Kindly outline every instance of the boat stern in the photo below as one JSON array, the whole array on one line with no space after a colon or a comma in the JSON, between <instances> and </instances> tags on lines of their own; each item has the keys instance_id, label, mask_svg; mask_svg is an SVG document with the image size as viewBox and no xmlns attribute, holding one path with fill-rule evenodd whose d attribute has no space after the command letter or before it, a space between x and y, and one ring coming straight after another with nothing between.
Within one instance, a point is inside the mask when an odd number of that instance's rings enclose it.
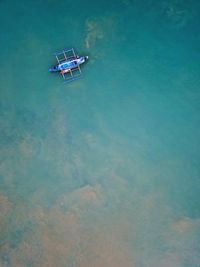
<instances>
[{"instance_id":1,"label":"boat stern","mask_svg":"<svg viewBox=\"0 0 200 267\"><path fill-rule=\"evenodd\" d=\"M57 72L58 70L58 66L54 66L49 68L49 72Z\"/></svg>"}]
</instances>

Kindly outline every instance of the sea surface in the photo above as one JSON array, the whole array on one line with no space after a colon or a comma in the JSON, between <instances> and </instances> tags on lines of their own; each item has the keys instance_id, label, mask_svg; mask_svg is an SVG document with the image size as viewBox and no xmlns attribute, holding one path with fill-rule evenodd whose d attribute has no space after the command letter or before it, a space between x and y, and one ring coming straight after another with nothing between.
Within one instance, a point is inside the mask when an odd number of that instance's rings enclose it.
<instances>
[{"instance_id":1,"label":"sea surface","mask_svg":"<svg viewBox=\"0 0 200 267\"><path fill-rule=\"evenodd\" d=\"M0 267L200 267L200 30L200 2L193 0L109 0L94 1L48 0L44 1L38 0L0 0L0 7L0 156ZM48 73L48 68L56 63L54 52L72 46L79 55L89 55L89 60L82 68L82 78L70 83L63 83L61 75Z\"/></svg>"}]
</instances>

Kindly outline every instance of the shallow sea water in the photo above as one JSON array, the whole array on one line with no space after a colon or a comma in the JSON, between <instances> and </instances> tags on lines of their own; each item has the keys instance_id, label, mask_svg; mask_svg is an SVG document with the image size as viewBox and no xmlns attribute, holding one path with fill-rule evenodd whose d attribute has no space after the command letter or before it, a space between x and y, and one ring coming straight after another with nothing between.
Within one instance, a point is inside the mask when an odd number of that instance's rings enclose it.
<instances>
[{"instance_id":1,"label":"shallow sea water","mask_svg":"<svg viewBox=\"0 0 200 267\"><path fill-rule=\"evenodd\" d=\"M200 267L200 169L199 165L200 153L199 145L200 127L199 120L200 98L200 36L199 32L200 14L200 5L198 1L181 1L177 0L161 1L139 1L135 0L109 1L102 0L98 3L87 1L20 1L0 1L0 20L1 24L0 41L1 54L0 83L0 265L4 267L108 267ZM83 78L65 85L59 76L48 73L48 67L55 63L53 53L64 47L74 47L78 54L89 55L89 61L82 68Z\"/></svg>"}]
</instances>

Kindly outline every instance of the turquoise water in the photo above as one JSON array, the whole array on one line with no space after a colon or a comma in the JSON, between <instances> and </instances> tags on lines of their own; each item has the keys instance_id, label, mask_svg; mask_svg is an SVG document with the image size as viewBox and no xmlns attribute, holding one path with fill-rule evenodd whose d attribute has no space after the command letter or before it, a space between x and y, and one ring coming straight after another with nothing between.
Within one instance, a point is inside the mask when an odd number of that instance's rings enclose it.
<instances>
[{"instance_id":1,"label":"turquoise water","mask_svg":"<svg viewBox=\"0 0 200 267\"><path fill-rule=\"evenodd\" d=\"M199 122L200 96L200 52L199 16L200 6L199 1L149 1L130 0L114 1L61 1L0 1L0 21L1 25L0 38L1 58L0 79L1 83L0 96L0 254L0 266L5 267L108 267L200 267L200 169L199 165L200 153L199 146L200 126ZM78 53L89 56L89 62L82 67L83 78L69 84L63 84L60 76L49 74L47 69L56 62L52 54L64 47L74 47Z\"/></svg>"}]
</instances>

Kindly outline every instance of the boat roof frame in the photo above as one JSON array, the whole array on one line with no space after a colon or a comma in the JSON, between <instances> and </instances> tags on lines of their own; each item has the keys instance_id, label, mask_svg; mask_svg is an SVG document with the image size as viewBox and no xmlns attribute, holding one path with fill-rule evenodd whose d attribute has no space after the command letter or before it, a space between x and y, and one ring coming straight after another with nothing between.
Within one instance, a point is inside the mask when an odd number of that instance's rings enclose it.
<instances>
[{"instance_id":1,"label":"boat roof frame","mask_svg":"<svg viewBox=\"0 0 200 267\"><path fill-rule=\"evenodd\" d=\"M77 57L77 55L74 50L73 48L69 49L63 49L62 51L55 53L54 54L57 60L58 64L64 63L63 62ZM77 79L81 77L82 73L79 65L77 65L77 67L70 69L70 71L66 73L61 73L62 76L64 80L64 82L70 82Z\"/></svg>"}]
</instances>

